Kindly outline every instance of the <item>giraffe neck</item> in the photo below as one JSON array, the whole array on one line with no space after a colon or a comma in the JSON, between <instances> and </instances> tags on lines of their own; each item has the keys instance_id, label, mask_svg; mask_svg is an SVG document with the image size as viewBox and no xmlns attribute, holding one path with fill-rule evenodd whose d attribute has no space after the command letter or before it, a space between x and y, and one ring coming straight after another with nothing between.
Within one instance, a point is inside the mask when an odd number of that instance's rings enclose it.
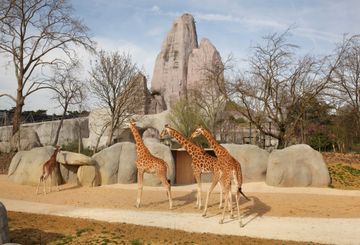
<instances>
[{"instance_id":1,"label":"giraffe neck","mask_svg":"<svg viewBox=\"0 0 360 245\"><path fill-rule=\"evenodd\" d=\"M138 154L140 153L138 152L144 151L148 152L148 150L144 144L142 139L141 136L138 131L134 126L130 124L130 126L129 126L132 133L134 137L135 141L137 147L136 148Z\"/></svg>"},{"instance_id":2,"label":"giraffe neck","mask_svg":"<svg viewBox=\"0 0 360 245\"><path fill-rule=\"evenodd\" d=\"M209 145L210 144L214 151L217 156L223 156L227 155L227 152L225 148L218 143L214 137L208 130L204 129L203 131L204 131L203 135L205 136L208 141Z\"/></svg>"},{"instance_id":3,"label":"giraffe neck","mask_svg":"<svg viewBox=\"0 0 360 245\"><path fill-rule=\"evenodd\" d=\"M192 157L194 154L198 154L203 152L203 149L197 145L192 142L177 131L175 129L168 127L170 135L174 137L185 149Z\"/></svg>"}]
</instances>

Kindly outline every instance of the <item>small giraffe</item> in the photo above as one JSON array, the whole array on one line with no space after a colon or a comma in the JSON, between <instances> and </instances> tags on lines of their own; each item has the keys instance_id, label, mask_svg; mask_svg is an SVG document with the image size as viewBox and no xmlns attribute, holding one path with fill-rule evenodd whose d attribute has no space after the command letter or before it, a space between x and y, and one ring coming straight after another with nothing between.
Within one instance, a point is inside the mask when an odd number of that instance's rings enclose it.
<instances>
[{"instance_id":1,"label":"small giraffe","mask_svg":"<svg viewBox=\"0 0 360 245\"><path fill-rule=\"evenodd\" d=\"M209 131L202 127L198 127L191 136L191 139L202 135L206 138L213 149L221 164L219 164L219 174L217 177L222 181L224 185L225 201L225 205L220 223L223 223L226 208L228 203L230 209L232 218L232 205L231 182L231 178L234 177L234 180L237 187L237 191L235 195L239 222L242 228L242 221L240 216L239 201L239 194L241 194L248 200L249 200L242 191L242 175L241 166L239 162L234 158L230 154L225 148L218 143L214 137ZM203 215L205 216L206 214L209 196L216 184L216 178L214 178L213 182L208 192L204 211Z\"/></svg>"},{"instance_id":2,"label":"small giraffe","mask_svg":"<svg viewBox=\"0 0 360 245\"><path fill-rule=\"evenodd\" d=\"M132 120L129 124L129 127L134 137L136 143L137 155L136 165L138 170L138 175L137 173L138 181L138 192L137 196L136 207L139 208L141 200L143 185L143 178L144 172L156 174L166 189L169 200L169 208L172 209L172 201L170 180L166 179L167 169L167 165L165 161L152 155L149 150L145 145L136 127L136 123Z\"/></svg>"},{"instance_id":3,"label":"small giraffe","mask_svg":"<svg viewBox=\"0 0 360 245\"><path fill-rule=\"evenodd\" d=\"M46 196L46 182L48 177L50 176L50 187L49 192L51 192L52 177L52 173L57 166L58 166L58 162L56 161L56 157L58 153L61 149L60 146L56 146L54 153L51 155L50 159L43 164L42 170L42 174L40 178L39 183L37 187L36 194L38 194L39 187L41 182L43 182L44 187L43 192ZM59 192L59 189L57 181L56 182L57 189Z\"/></svg>"},{"instance_id":4,"label":"small giraffe","mask_svg":"<svg viewBox=\"0 0 360 245\"><path fill-rule=\"evenodd\" d=\"M195 144L181 134L173 128L166 124L164 130L160 133L160 138L164 138L167 135L174 137L185 149L188 152L192 159L191 165L195 179L197 183L197 199L196 206L200 210L202 205L201 202L201 174L204 173L214 172L214 167L217 163L217 158L210 155L205 152L204 149ZM220 197L220 202L219 207L222 208L222 190L221 188Z\"/></svg>"}]
</instances>

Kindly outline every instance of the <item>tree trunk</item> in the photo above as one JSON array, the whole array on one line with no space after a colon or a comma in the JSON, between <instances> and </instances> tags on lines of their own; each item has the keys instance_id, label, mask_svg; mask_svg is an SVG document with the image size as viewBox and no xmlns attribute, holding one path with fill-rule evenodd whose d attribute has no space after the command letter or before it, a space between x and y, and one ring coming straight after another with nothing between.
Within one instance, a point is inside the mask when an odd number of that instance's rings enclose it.
<instances>
[{"instance_id":1,"label":"tree trunk","mask_svg":"<svg viewBox=\"0 0 360 245\"><path fill-rule=\"evenodd\" d=\"M64 108L64 111L62 116L58 127L56 133L55 138L53 144L53 146L56 146L58 142L60 131L62 127L63 123L67 110L68 105L66 104Z\"/></svg>"},{"instance_id":2,"label":"tree trunk","mask_svg":"<svg viewBox=\"0 0 360 245\"><path fill-rule=\"evenodd\" d=\"M107 147L111 145L113 137L113 133L114 129L113 123L111 123L108 137L106 144Z\"/></svg>"},{"instance_id":3,"label":"tree trunk","mask_svg":"<svg viewBox=\"0 0 360 245\"><path fill-rule=\"evenodd\" d=\"M22 109L24 105L24 98L22 93L22 89L18 89L17 91L16 106L13 119L13 126L12 135L14 135L19 131L21 123L21 119Z\"/></svg>"},{"instance_id":4,"label":"tree trunk","mask_svg":"<svg viewBox=\"0 0 360 245\"><path fill-rule=\"evenodd\" d=\"M278 142L278 147L276 148L281 149L285 148L286 143L285 140L285 129L281 128L279 129Z\"/></svg>"}]
</instances>

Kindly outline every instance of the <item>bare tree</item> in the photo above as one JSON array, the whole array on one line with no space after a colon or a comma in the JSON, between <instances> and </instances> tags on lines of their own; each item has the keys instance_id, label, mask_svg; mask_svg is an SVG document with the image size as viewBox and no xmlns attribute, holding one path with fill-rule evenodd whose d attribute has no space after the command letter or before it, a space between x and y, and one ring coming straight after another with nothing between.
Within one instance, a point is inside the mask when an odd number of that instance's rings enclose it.
<instances>
[{"instance_id":1,"label":"bare tree","mask_svg":"<svg viewBox=\"0 0 360 245\"><path fill-rule=\"evenodd\" d=\"M54 146L57 145L61 128L62 128L63 122L70 106L77 105L81 104L85 99L86 96L85 91L85 84L79 80L78 76L79 70L79 64L77 61L72 63L66 63L55 67L53 75L49 81L47 82L50 88L54 91L54 96L51 98L54 100L60 105L63 110L63 113L58 126L53 144Z\"/></svg>"},{"instance_id":2,"label":"bare tree","mask_svg":"<svg viewBox=\"0 0 360 245\"><path fill-rule=\"evenodd\" d=\"M355 120L357 125L360 125L360 35L356 35L349 37L345 37L342 43L337 46L335 57L339 57L339 61L337 66L331 78L331 85L330 96L332 96L340 107L347 107L347 110L351 110L354 115ZM357 137L360 131L359 126L354 131Z\"/></svg>"},{"instance_id":3,"label":"bare tree","mask_svg":"<svg viewBox=\"0 0 360 245\"><path fill-rule=\"evenodd\" d=\"M328 83L330 75L334 70L335 62L329 66L326 66L325 60L315 60L314 58L307 56L296 58L295 51L298 47L287 42L288 31L281 34L274 34L264 37L265 44L253 47L254 52L249 60L250 66L249 72L228 83L226 94L236 104L235 108L257 128L262 133L278 139L278 148L283 148L290 140L294 132L295 127L301 119L309 100L319 95L324 89ZM268 122L271 122L275 129L269 131Z\"/></svg>"},{"instance_id":4,"label":"bare tree","mask_svg":"<svg viewBox=\"0 0 360 245\"><path fill-rule=\"evenodd\" d=\"M138 109L139 97L136 96L139 86L137 77L138 69L135 63L133 63L130 55L124 53L120 54L118 52L108 53L104 51L100 51L93 67L90 73L91 76L90 83L91 90L94 95L99 101L99 106L107 111L109 119L103 124L108 127L109 133L106 145L111 145L113 139L114 131L123 125L124 121L134 114ZM104 133L105 129L101 129L101 133Z\"/></svg>"},{"instance_id":5,"label":"bare tree","mask_svg":"<svg viewBox=\"0 0 360 245\"><path fill-rule=\"evenodd\" d=\"M33 93L45 87L40 72L43 67L48 65L55 64L61 60L57 54L55 59L49 56L58 50L68 58L72 59L75 55L74 45L79 45L86 48L91 49L93 44L88 35L88 28L79 20L72 16L73 9L69 3L65 0L1 0L0 23L0 52L4 53L10 56L15 69L15 73L17 81L17 91L16 96L8 95L16 102L16 106L13 123L13 135L19 130L21 119L21 114L26 98Z\"/></svg>"},{"instance_id":6,"label":"bare tree","mask_svg":"<svg viewBox=\"0 0 360 245\"><path fill-rule=\"evenodd\" d=\"M218 125L222 118L227 99L221 92L223 89L225 83L224 76L224 72L232 68L232 58L230 55L225 62L220 61L222 60L217 60L209 64L204 63L205 65L198 71L200 74L201 80L197 82L198 86L189 89L188 94L188 99L189 103L195 104L199 110L198 113L200 113L204 119L204 122L206 126L212 133L216 135L216 130Z\"/></svg>"}]
</instances>

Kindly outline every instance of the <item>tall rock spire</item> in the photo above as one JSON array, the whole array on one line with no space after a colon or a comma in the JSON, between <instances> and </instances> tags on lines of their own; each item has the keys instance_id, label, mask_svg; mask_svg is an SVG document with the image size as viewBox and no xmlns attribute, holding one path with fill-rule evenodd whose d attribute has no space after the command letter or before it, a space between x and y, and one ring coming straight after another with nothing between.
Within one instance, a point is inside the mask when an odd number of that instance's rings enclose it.
<instances>
[{"instance_id":1,"label":"tall rock spire","mask_svg":"<svg viewBox=\"0 0 360 245\"><path fill-rule=\"evenodd\" d=\"M186 95L187 87L187 72L189 56L193 49L198 48L198 44L195 23L193 16L189 14L184 14L175 20L170 31L166 37L162 44L161 50L156 59L155 64L152 81L152 92L159 92L164 98L167 108L181 97Z\"/></svg>"}]
</instances>

